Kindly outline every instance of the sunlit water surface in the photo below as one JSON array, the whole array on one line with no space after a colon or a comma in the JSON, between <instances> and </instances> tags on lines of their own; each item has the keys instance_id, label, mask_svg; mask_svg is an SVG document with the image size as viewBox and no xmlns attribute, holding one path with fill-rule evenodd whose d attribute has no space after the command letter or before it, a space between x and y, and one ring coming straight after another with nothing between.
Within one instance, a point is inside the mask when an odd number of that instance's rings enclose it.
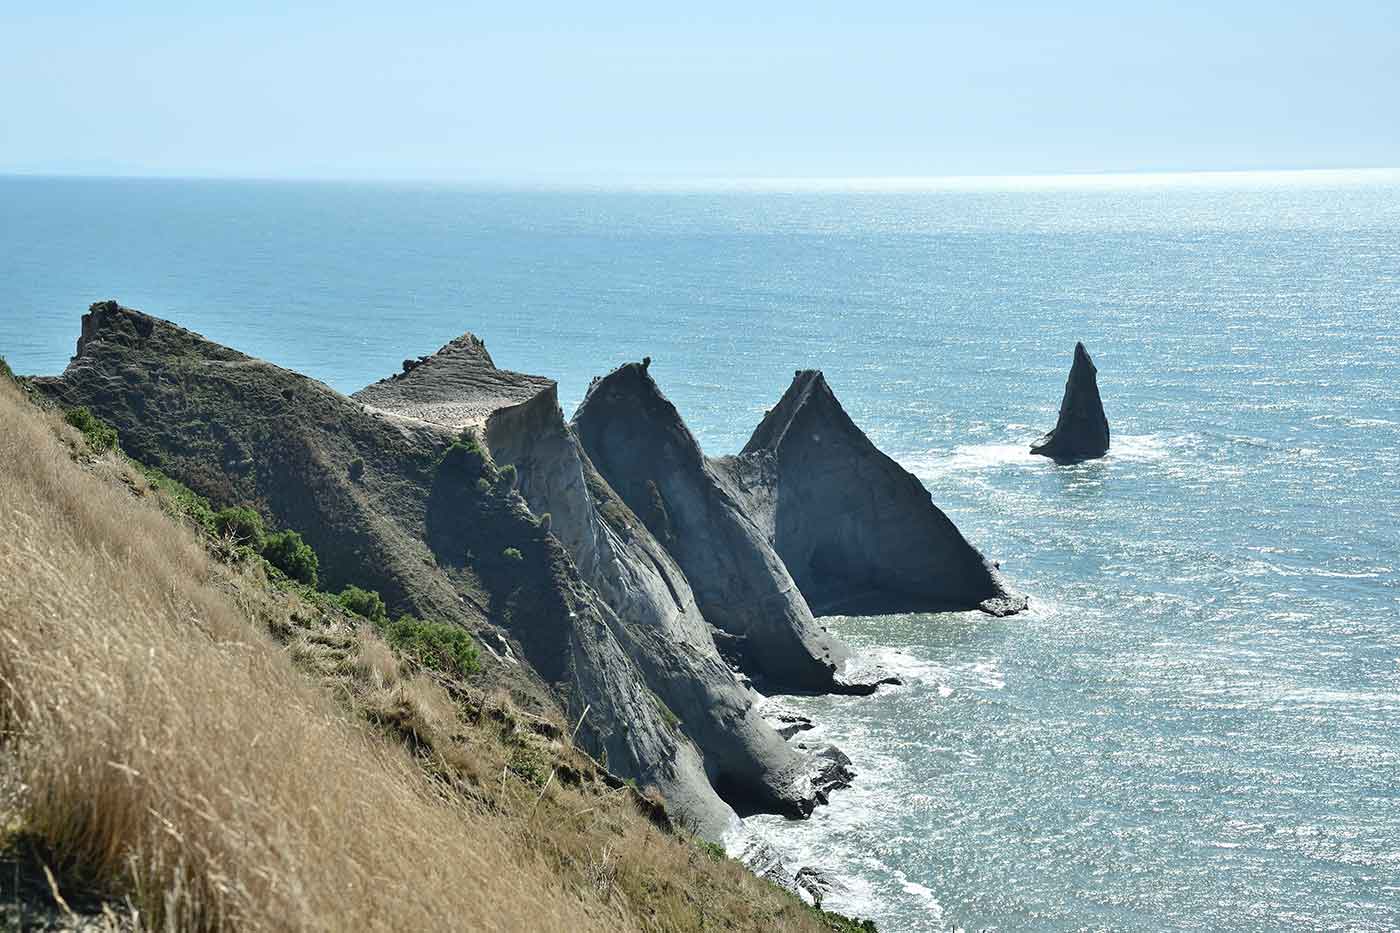
<instances>
[{"instance_id":1,"label":"sunlit water surface","mask_svg":"<svg viewBox=\"0 0 1400 933\"><path fill-rule=\"evenodd\" d=\"M848 190L491 191L433 187L0 178L0 350L19 372L57 372L67 360L86 304L110 296L351 391L469 329L484 337L499 365L557 377L569 411L594 375L641 355L712 454L735 451L799 367L820 367L859 424L924 482L961 528L1033 598L1031 613L1002 621L972 614L828 620L833 631L903 675L906 684L871 697L794 699L854 761L859 780L804 824L760 817L749 822L801 864L820 864L847 879L827 905L877 919L883 929L1400 929L1400 175L1366 173L1319 176L1162 178L1130 183L963 184ZM1071 468L1028 456L1025 445L1051 425L1076 338L1094 353L1115 441L1109 458Z\"/></svg>"}]
</instances>

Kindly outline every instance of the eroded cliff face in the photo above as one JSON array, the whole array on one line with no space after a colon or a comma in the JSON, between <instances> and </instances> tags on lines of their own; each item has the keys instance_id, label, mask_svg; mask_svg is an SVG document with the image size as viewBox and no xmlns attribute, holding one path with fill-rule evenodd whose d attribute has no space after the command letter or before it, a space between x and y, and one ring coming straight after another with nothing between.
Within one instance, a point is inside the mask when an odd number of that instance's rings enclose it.
<instances>
[{"instance_id":1,"label":"eroded cliff face","mask_svg":"<svg viewBox=\"0 0 1400 933\"><path fill-rule=\"evenodd\" d=\"M305 377L220 346L175 325L105 301L94 305L83 320L78 353L60 378L34 380L38 389L68 405L82 404L118 428L126 451L221 504L253 504L278 526L298 529L321 556L323 581L333 589L350 582L380 590L394 611L459 623L472 631L495 656L483 677L506 686L522 701L578 722L580 743L619 775L657 786L676 810L712 839L731 827L733 815L709 786L699 750L673 726L617 635L618 620L580 575L567 551L537 520L521 497L500 479L489 459L450 449L456 433L432 421L367 406Z\"/></svg>"},{"instance_id":2,"label":"eroded cliff face","mask_svg":"<svg viewBox=\"0 0 1400 933\"><path fill-rule=\"evenodd\" d=\"M401 375L364 389L355 396L401 415L431 419L454 431L475 425L497 464L512 464L518 473L518 488L533 512L570 554L582 577L614 615L618 639L679 727L703 752L705 778L740 812L776 812L799 816L810 812L817 799L803 755L787 745L760 716L754 693L738 683L722 660L685 577L671 558L595 471L562 418L554 382L497 369L479 342L467 335L407 368Z\"/></svg>"},{"instance_id":3,"label":"eroded cliff face","mask_svg":"<svg viewBox=\"0 0 1400 933\"><path fill-rule=\"evenodd\" d=\"M711 465L672 404L662 395L642 363L627 364L593 383L571 424L585 452L606 481L672 557L690 583L697 604L707 620L725 633L726 650L759 685L780 692L868 692L875 686L868 681L851 682L844 669L850 651L820 627L765 532L749 515L765 510L754 502L768 493L764 487L745 485L745 475Z\"/></svg>"},{"instance_id":4,"label":"eroded cliff face","mask_svg":"<svg viewBox=\"0 0 1400 933\"><path fill-rule=\"evenodd\" d=\"M682 821L714 840L736 827L735 810L803 816L852 774L835 748L806 749L786 741L762 715L759 696L729 663L772 692L871 692L881 673L857 670L846 648L816 624L812 611L1021 607L913 477L873 447L845 413L819 373L801 372L739 456L709 460L642 364L630 364L595 382L571 424L564 421L553 380L498 369L481 341L468 333L429 356L405 361L402 372L346 397L313 380L221 346L174 325L104 301L84 315L77 355L60 378L35 380L36 387L68 405L83 404L118 428L127 451L223 505L252 504L277 526L297 529L319 553L328 590L351 583L379 590L393 612L455 622L474 632L493 658L484 677L511 690L519 700L580 724L579 742L617 773L657 787Z\"/></svg>"},{"instance_id":5,"label":"eroded cliff face","mask_svg":"<svg viewBox=\"0 0 1400 933\"><path fill-rule=\"evenodd\" d=\"M1031 453L1050 457L1061 463L1071 463L1104 456L1110 447L1110 434L1097 383L1097 370L1081 341L1076 344L1071 370L1067 381L1055 427L1031 447Z\"/></svg>"},{"instance_id":6,"label":"eroded cliff face","mask_svg":"<svg viewBox=\"0 0 1400 933\"><path fill-rule=\"evenodd\" d=\"M1000 615L1024 607L1024 600L1010 593L992 566L936 505L920 481L873 445L847 414L819 370L798 371L778 404L766 414L739 456L727 462L732 475L750 477L745 486L768 488L764 496L751 495L749 510L765 529L804 597L815 612L852 614L980 609Z\"/></svg>"}]
</instances>

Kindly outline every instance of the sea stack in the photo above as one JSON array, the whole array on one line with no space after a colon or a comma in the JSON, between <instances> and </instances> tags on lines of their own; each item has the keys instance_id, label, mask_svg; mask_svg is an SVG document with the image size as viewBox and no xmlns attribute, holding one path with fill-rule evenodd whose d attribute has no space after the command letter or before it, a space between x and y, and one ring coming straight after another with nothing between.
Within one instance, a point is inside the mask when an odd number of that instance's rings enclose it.
<instances>
[{"instance_id":1,"label":"sea stack","mask_svg":"<svg viewBox=\"0 0 1400 933\"><path fill-rule=\"evenodd\" d=\"M1083 343L1076 343L1073 363L1066 385L1057 422L1054 428L1031 447L1031 453L1050 457L1058 463L1072 463L1104 456L1110 447L1110 433L1097 385L1097 370Z\"/></svg>"},{"instance_id":2,"label":"sea stack","mask_svg":"<svg viewBox=\"0 0 1400 933\"><path fill-rule=\"evenodd\" d=\"M571 425L590 461L615 492L673 558L689 582L700 611L726 642L739 667L756 683L774 693L871 693L876 683L849 681L845 669L851 651L817 624L808 605L763 529L755 521L751 498L727 472L708 460L673 404L664 396L642 363L629 363L592 383Z\"/></svg>"},{"instance_id":3,"label":"sea stack","mask_svg":"<svg viewBox=\"0 0 1400 933\"><path fill-rule=\"evenodd\" d=\"M819 370L800 370L778 404L766 414L735 463L741 474L734 484L765 493L753 496L749 513L758 517L814 614L860 614L978 610L1006 616L1026 608L1025 597L1010 592L995 569L934 503L923 483L875 446L849 416ZM750 477L766 477L762 484Z\"/></svg>"}]
</instances>

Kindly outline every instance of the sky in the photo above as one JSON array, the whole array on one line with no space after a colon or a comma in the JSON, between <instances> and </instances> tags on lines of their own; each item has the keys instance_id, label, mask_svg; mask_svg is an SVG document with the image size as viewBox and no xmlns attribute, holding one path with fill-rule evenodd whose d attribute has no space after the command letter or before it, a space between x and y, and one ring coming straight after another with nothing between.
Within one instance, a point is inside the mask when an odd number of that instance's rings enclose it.
<instances>
[{"instance_id":1,"label":"sky","mask_svg":"<svg viewBox=\"0 0 1400 933\"><path fill-rule=\"evenodd\" d=\"M979 175L1400 166L1400 2L980 3L666 2L314 3L200 3L196 0L0 0L0 173L449 180L519 182Z\"/></svg>"}]
</instances>

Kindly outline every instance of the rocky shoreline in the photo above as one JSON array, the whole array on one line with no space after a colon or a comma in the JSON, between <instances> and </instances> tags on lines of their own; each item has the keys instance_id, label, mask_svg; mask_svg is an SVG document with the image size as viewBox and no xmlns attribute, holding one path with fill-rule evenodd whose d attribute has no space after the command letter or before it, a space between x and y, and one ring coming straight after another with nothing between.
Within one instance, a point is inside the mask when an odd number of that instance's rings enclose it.
<instances>
[{"instance_id":1,"label":"rocky shoreline","mask_svg":"<svg viewBox=\"0 0 1400 933\"><path fill-rule=\"evenodd\" d=\"M852 663L851 651L816 622L817 614L972 610L1006 615L1026 604L934 504L920 482L874 446L846 414L819 371L801 371L737 456L708 458L643 363L626 364L594 382L572 420L565 421L553 380L498 369L481 341L469 333L347 398L315 380L228 349L169 322L103 301L85 314L76 355L61 377L33 379L36 388L65 405L82 405L117 428L129 453L222 505L253 505L282 527L299 529L320 555L328 584L367 583L396 611L453 622L470 630L493 657L481 676L527 705L576 723L579 743L617 775L656 787L680 821L709 839L723 840L749 812L804 817L852 778L848 760L836 749L802 747L799 723L764 717L762 693L869 693L888 678Z\"/></svg>"}]
</instances>

